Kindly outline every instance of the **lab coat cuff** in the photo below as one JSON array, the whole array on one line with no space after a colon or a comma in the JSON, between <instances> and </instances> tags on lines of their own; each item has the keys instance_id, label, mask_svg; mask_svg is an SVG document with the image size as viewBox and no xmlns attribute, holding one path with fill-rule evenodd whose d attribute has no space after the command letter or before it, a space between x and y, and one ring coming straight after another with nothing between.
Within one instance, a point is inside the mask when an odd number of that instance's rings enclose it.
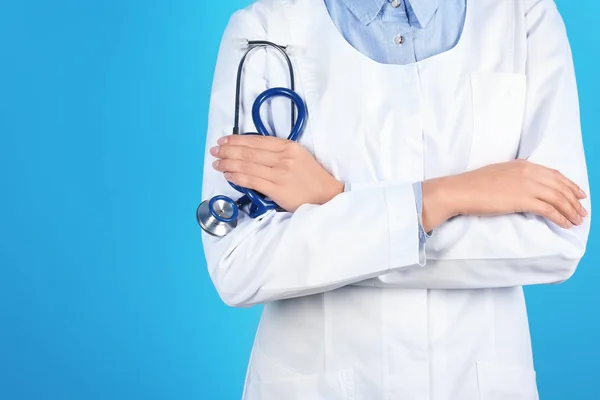
<instances>
[{"instance_id":1,"label":"lab coat cuff","mask_svg":"<svg viewBox=\"0 0 600 400\"><path fill-rule=\"evenodd\" d=\"M425 232L423 227L422 210L423 206L422 189L422 182L417 182L413 184L413 189L415 193L415 200L417 208L418 217L419 217L420 238L423 243L426 243L428 239L432 237L434 233L434 229L429 232Z\"/></svg>"},{"instance_id":2,"label":"lab coat cuff","mask_svg":"<svg viewBox=\"0 0 600 400\"><path fill-rule=\"evenodd\" d=\"M349 191L365 190L382 188L391 187L389 186L403 185L407 183L405 182L383 181L372 181L368 182L346 182L345 187Z\"/></svg>"},{"instance_id":3,"label":"lab coat cuff","mask_svg":"<svg viewBox=\"0 0 600 400\"><path fill-rule=\"evenodd\" d=\"M428 239L433 235L433 231L429 232L425 232L422 222L422 182L415 182L412 186L413 197L411 196L414 200L410 207L403 209L399 209L407 212L411 209L415 209L418 227L412 231L418 242L419 252L419 260L417 264L423 267L426 263L426 244ZM377 182L353 182L351 185L349 181L345 185L345 191L350 191L365 190L379 188L391 189L401 187L407 187L406 182L384 181Z\"/></svg>"},{"instance_id":4,"label":"lab coat cuff","mask_svg":"<svg viewBox=\"0 0 600 400\"><path fill-rule=\"evenodd\" d=\"M427 241L431 236L430 234L426 233L423 227L422 212L423 205L422 194L422 182L415 182L413 185L413 189L415 198L415 202L419 224L418 230L419 242L419 265L423 267L426 263L426 245Z\"/></svg>"},{"instance_id":5,"label":"lab coat cuff","mask_svg":"<svg viewBox=\"0 0 600 400\"><path fill-rule=\"evenodd\" d=\"M419 223L419 238L421 243L425 243L430 236L424 231L422 219L422 210L423 206L422 193L422 182L415 182L413 185L413 189L415 198L415 202Z\"/></svg>"},{"instance_id":6,"label":"lab coat cuff","mask_svg":"<svg viewBox=\"0 0 600 400\"><path fill-rule=\"evenodd\" d=\"M425 253L420 242L419 235L419 221L415 200L415 194L412 185L407 183L384 187L385 192L390 234L390 260L392 269L402 266L415 265L425 265Z\"/></svg>"}]
</instances>

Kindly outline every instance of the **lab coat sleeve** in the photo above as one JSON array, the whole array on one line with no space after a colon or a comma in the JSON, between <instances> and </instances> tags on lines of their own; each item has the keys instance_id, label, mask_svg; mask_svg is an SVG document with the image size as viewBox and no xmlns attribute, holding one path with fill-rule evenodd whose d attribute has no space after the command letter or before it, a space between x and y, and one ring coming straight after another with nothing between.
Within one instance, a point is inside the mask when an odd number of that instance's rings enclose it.
<instances>
[{"instance_id":1,"label":"lab coat sleeve","mask_svg":"<svg viewBox=\"0 0 600 400\"><path fill-rule=\"evenodd\" d=\"M426 267L410 268L381 277L378 283L384 286L445 289L505 287L563 282L572 276L585 251L590 227L591 215L590 197L581 202L590 213L582 225L566 230L539 216L528 214L516 214L492 217L458 216L442 225L428 242ZM527 97L524 123L518 157L558 170L590 194L581 132L577 89L571 53L564 25L553 0L530 1L526 17L528 30Z\"/></svg>"},{"instance_id":2,"label":"lab coat sleeve","mask_svg":"<svg viewBox=\"0 0 600 400\"><path fill-rule=\"evenodd\" d=\"M222 239L201 233L209 274L222 300L230 306L244 306L327 291L419 263L418 221L412 184L406 184L367 191L342 193L324 205L303 205L294 213L271 211L256 219L251 219L241 212L238 227ZM214 171L211 165L213 159L208 152L220 136L231 134L235 97L235 81L238 63L242 54L238 38L266 39L265 29L249 7L233 15L225 31L218 56L211 97L202 189L204 200L221 193L236 199L241 195L231 188L221 173ZM269 71L279 67L277 53L269 54L267 50L258 50L247 62L242 85L244 102L242 131L253 131L249 109L257 95L269 86Z\"/></svg>"}]
</instances>

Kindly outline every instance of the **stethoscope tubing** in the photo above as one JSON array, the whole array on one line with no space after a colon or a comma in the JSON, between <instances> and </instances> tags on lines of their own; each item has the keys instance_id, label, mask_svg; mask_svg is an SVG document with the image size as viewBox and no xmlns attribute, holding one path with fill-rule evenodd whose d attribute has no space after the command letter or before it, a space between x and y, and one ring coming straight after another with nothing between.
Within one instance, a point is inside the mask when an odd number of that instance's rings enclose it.
<instances>
[{"instance_id":1,"label":"stethoscope tubing","mask_svg":"<svg viewBox=\"0 0 600 400\"><path fill-rule=\"evenodd\" d=\"M261 118L260 113L261 108L264 103L269 100L276 97L285 97L291 100L293 104L297 109L298 117L293 124L291 131L287 139L291 141L297 141L304 128L306 120L307 112L305 103L295 91L281 87L277 87L266 90L257 97L252 108L252 119L258 133L264 136L271 136Z\"/></svg>"},{"instance_id":2,"label":"stethoscope tubing","mask_svg":"<svg viewBox=\"0 0 600 400\"><path fill-rule=\"evenodd\" d=\"M297 141L304 130L307 118L307 108L305 103L295 91L295 83L293 66L285 47L268 41L248 41L249 47L242 57L238 67L236 86L236 91L233 134L239 134L239 126L241 103L241 84L244 64L249 54L258 48L270 47L280 52L285 59L289 69L290 81L290 88L278 87L268 89L258 96L252 106L252 119L257 132L243 133L267 136L276 136L275 132L271 135L262 119L260 114L262 106L267 101L276 97L284 97L292 101L291 114L291 128L287 140ZM266 198L261 194L253 190L228 182L233 188L244 195L236 201L224 195L218 195L210 199L208 206L211 216L221 223L230 224L237 220L240 210L248 206L247 214L253 219L271 210L280 208L275 202ZM232 206L233 211L231 216L227 217L219 214L215 209L216 202L220 200L224 201Z\"/></svg>"},{"instance_id":3,"label":"stethoscope tubing","mask_svg":"<svg viewBox=\"0 0 600 400\"><path fill-rule=\"evenodd\" d=\"M284 97L290 99L297 110L297 118L287 138L289 140L294 141L298 140L305 126L307 115L307 110L304 102L297 93L287 88L279 87L266 90L257 97L252 108L252 118L258 133L245 133L248 134L259 134L265 136L276 136L270 134L260 115L260 111L263 104L269 100L276 97ZM255 191L229 182L233 188L248 197L248 198L255 207L251 207L249 214L250 218L255 218L271 210L280 208L274 201L266 199ZM227 222L218 218L217 219L222 222Z\"/></svg>"}]
</instances>

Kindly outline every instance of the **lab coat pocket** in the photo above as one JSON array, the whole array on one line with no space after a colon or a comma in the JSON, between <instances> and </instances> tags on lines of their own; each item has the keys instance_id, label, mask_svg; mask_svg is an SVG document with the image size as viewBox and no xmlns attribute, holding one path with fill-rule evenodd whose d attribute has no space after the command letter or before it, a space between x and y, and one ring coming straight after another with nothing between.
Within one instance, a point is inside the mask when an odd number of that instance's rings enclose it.
<instances>
[{"instance_id":1,"label":"lab coat pocket","mask_svg":"<svg viewBox=\"0 0 600 400\"><path fill-rule=\"evenodd\" d=\"M535 370L496 363L482 362L477 362L477 371L479 390L479 400L539 400L537 390Z\"/></svg>"},{"instance_id":2,"label":"lab coat pocket","mask_svg":"<svg viewBox=\"0 0 600 400\"><path fill-rule=\"evenodd\" d=\"M354 400L354 374L353 369L343 369L345 370L334 371L311 375L305 375L296 377L277 380L257 381L250 381L246 390L244 400L344 400Z\"/></svg>"},{"instance_id":3,"label":"lab coat pocket","mask_svg":"<svg viewBox=\"0 0 600 400\"><path fill-rule=\"evenodd\" d=\"M515 159L517 154L521 133L525 108L526 86L526 78L525 74L476 72L470 74L470 78L473 112L473 129L470 153L467 163L467 170L473 170L491 164L509 161Z\"/></svg>"}]
</instances>

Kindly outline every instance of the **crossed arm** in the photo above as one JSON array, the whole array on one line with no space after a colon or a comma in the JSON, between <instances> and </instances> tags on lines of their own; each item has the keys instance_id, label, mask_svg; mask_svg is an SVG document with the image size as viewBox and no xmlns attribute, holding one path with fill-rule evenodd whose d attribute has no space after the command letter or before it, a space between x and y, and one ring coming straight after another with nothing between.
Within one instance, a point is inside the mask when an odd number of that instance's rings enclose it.
<instances>
[{"instance_id":1,"label":"crossed arm","mask_svg":"<svg viewBox=\"0 0 600 400\"><path fill-rule=\"evenodd\" d=\"M209 116L208 146L213 157L206 157L203 184L203 198L219 193L235 195L224 178L239 185L255 189L270 197L289 212L270 212L254 220L243 217L235 230L224 238L202 237L210 276L223 300L232 306L243 306L323 292L378 276L382 283L399 287L448 289L501 287L560 282L571 276L585 250L590 223L587 173L580 129L577 92L571 55L562 21L552 1L539 1L529 13L528 97L518 160L484 167L473 171L423 182L423 225L426 230L436 229L435 239L429 246L427 264L421 268L418 222L412 183L385 185L342 193L343 185L333 177L300 145L280 139L254 136L222 136L230 120L233 88L230 77L235 75L237 52L230 43L233 38L266 35L261 24L246 13L236 14L226 32L217 65ZM247 95L254 97L267 88L261 59L255 59L246 90Z\"/></svg>"},{"instance_id":2,"label":"crossed arm","mask_svg":"<svg viewBox=\"0 0 600 400\"><path fill-rule=\"evenodd\" d=\"M463 215L493 216L529 212L545 218L566 229L581 225L588 212L579 201L588 197L580 187L557 170L523 160L517 160L493 165L457 175L423 181L423 223L425 231L431 231L454 216ZM226 179L236 184L256 190L268 196L288 211L293 212L303 204L324 204L343 191L343 184L332 176L299 144L275 137L231 135L219 139L218 144L209 151L217 158L212 165L215 169L224 173Z\"/></svg>"}]
</instances>

